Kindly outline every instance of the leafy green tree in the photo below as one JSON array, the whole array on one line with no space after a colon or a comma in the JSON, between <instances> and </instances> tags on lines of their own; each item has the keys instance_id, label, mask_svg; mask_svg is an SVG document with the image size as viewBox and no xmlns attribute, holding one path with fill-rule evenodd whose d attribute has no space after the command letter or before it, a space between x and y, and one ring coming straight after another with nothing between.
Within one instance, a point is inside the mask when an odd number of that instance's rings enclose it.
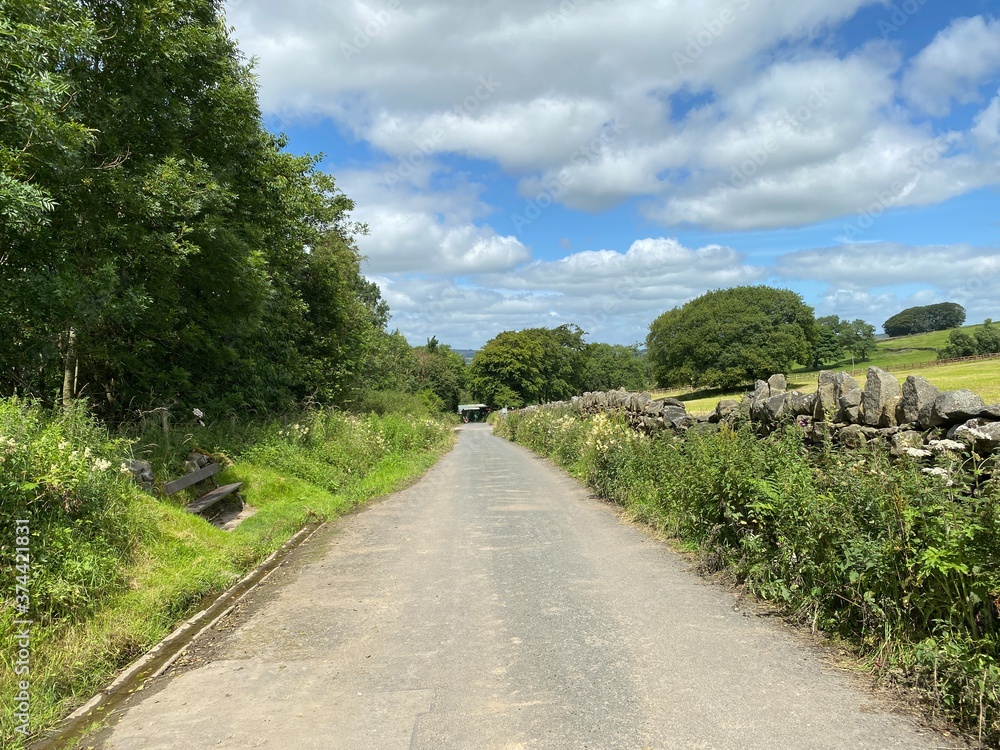
<instances>
[{"instance_id":1,"label":"leafy green tree","mask_svg":"<svg viewBox=\"0 0 1000 750\"><path fill-rule=\"evenodd\" d=\"M946 302L932 305L912 307L904 310L891 317L883 323L883 329L888 336L901 336L960 327L965 323L966 313L963 307L955 303Z\"/></svg>"},{"instance_id":2,"label":"leafy green tree","mask_svg":"<svg viewBox=\"0 0 1000 750\"><path fill-rule=\"evenodd\" d=\"M544 385L544 349L539 338L513 331L505 331L490 340L475 355L469 366L469 386L474 397L493 407L520 407L530 403L537 403Z\"/></svg>"},{"instance_id":3,"label":"leafy green tree","mask_svg":"<svg viewBox=\"0 0 1000 750\"><path fill-rule=\"evenodd\" d=\"M985 354L1000 353L1000 328L994 325L992 319L987 318L981 327L976 330L975 337L978 354Z\"/></svg>"},{"instance_id":4,"label":"leafy green tree","mask_svg":"<svg viewBox=\"0 0 1000 750\"><path fill-rule=\"evenodd\" d=\"M580 390L593 392L620 389L639 391L648 387L650 379L647 358L638 352L638 346L611 345L604 343L593 343L587 345L584 351L585 359Z\"/></svg>"},{"instance_id":5,"label":"leafy green tree","mask_svg":"<svg viewBox=\"0 0 1000 750\"><path fill-rule=\"evenodd\" d=\"M808 362L816 336L815 321L812 309L794 292L763 286L746 286L709 292L696 299L662 314L651 325L647 340L648 354L656 381L662 385L701 385L724 388L740 386L775 373L788 372L795 362Z\"/></svg>"},{"instance_id":6,"label":"leafy green tree","mask_svg":"<svg viewBox=\"0 0 1000 750\"><path fill-rule=\"evenodd\" d=\"M197 406L219 412L280 410L305 397L342 401L359 380L410 348L385 332L387 309L375 286L362 278L352 236L363 229L348 221L353 204L318 167L318 158L288 155L285 140L268 133L261 123L255 76L226 30L219 0L50 0L40 3L5 0L0 42L7 74L1 86L9 103L0 121L0 390L36 394L88 395L99 409L114 416L146 406Z\"/></svg>"},{"instance_id":7,"label":"leafy green tree","mask_svg":"<svg viewBox=\"0 0 1000 750\"><path fill-rule=\"evenodd\" d=\"M540 328L503 332L489 341L474 357L468 372L470 390L474 396L491 406L519 406L565 399L580 392L581 380L585 364L583 336L584 332L575 325L565 324L552 329Z\"/></svg>"},{"instance_id":8,"label":"leafy green tree","mask_svg":"<svg viewBox=\"0 0 1000 750\"><path fill-rule=\"evenodd\" d=\"M977 355L979 352L976 338L965 331L959 330L950 331L948 345L938 352L938 359L950 359Z\"/></svg>"},{"instance_id":9,"label":"leafy green tree","mask_svg":"<svg viewBox=\"0 0 1000 750\"><path fill-rule=\"evenodd\" d=\"M875 327L861 319L856 319L850 322L842 321L841 326L841 344L857 361L867 361L877 348L875 337Z\"/></svg>"},{"instance_id":10,"label":"leafy green tree","mask_svg":"<svg viewBox=\"0 0 1000 750\"><path fill-rule=\"evenodd\" d=\"M552 329L540 328L526 329L521 333L538 341L542 349L542 360L540 367L544 377L537 398L542 403L566 399L580 392L581 380L585 361L584 352L585 346L583 339L585 332L574 324L564 324Z\"/></svg>"},{"instance_id":11,"label":"leafy green tree","mask_svg":"<svg viewBox=\"0 0 1000 750\"><path fill-rule=\"evenodd\" d=\"M418 391L430 390L440 400L443 409L450 412L457 411L461 394L466 382L466 364L464 358L453 350L450 346L439 343L435 336L427 341L426 346L414 348L415 374L415 386Z\"/></svg>"},{"instance_id":12,"label":"leafy green tree","mask_svg":"<svg viewBox=\"0 0 1000 750\"><path fill-rule=\"evenodd\" d=\"M9 240L10 231L28 231L44 223L57 202L52 189L78 168L84 149L91 142L92 132L80 119L75 99L78 90L72 74L80 58L88 54L96 40L92 23L81 6L72 0L0 0L0 60L3 72L0 82L3 104L0 113L0 226L4 229L0 241ZM0 257L7 257L7 251L0 244Z\"/></svg>"},{"instance_id":13,"label":"leafy green tree","mask_svg":"<svg viewBox=\"0 0 1000 750\"><path fill-rule=\"evenodd\" d=\"M811 366L817 370L826 364L838 362L842 357L844 348L843 343L843 323L837 315L821 317L816 320L816 339L812 349Z\"/></svg>"}]
</instances>

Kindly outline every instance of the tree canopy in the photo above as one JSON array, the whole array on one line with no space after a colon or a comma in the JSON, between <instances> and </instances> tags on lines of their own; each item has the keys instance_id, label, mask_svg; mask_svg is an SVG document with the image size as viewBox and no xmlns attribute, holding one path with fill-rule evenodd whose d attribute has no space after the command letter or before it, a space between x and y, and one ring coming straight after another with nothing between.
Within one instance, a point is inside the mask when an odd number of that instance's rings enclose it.
<instances>
[{"instance_id":1,"label":"tree canopy","mask_svg":"<svg viewBox=\"0 0 1000 750\"><path fill-rule=\"evenodd\" d=\"M386 309L376 286L364 280L353 236L364 229L349 221L353 204L318 167L319 157L293 155L262 124L253 72L226 29L220 0L46 0L4 0L0 24L0 51L6 68L0 134L0 392L30 394L48 400L86 395L100 412L117 417L154 407L213 409L217 413L277 410L307 398L342 401L375 370L388 371L383 359L391 353Z\"/></svg>"},{"instance_id":2,"label":"tree canopy","mask_svg":"<svg viewBox=\"0 0 1000 750\"><path fill-rule=\"evenodd\" d=\"M966 310L958 303L946 302L931 305L911 307L904 310L891 317L883 323L883 329L886 334L893 337L956 328L964 324L966 317Z\"/></svg>"},{"instance_id":3,"label":"tree canopy","mask_svg":"<svg viewBox=\"0 0 1000 750\"><path fill-rule=\"evenodd\" d=\"M493 407L511 406L515 407L565 398L575 392L582 368L583 332L577 326L563 325L553 329L540 328L502 332L488 342L474 357L469 367L469 385L474 397Z\"/></svg>"},{"instance_id":4,"label":"tree canopy","mask_svg":"<svg viewBox=\"0 0 1000 750\"><path fill-rule=\"evenodd\" d=\"M811 364L814 369L818 369L824 365L836 363L842 358L845 352L858 361L866 361L876 348L874 335L875 327L860 319L852 321L841 320L836 314L816 319L816 338L812 349Z\"/></svg>"},{"instance_id":5,"label":"tree canopy","mask_svg":"<svg viewBox=\"0 0 1000 750\"><path fill-rule=\"evenodd\" d=\"M709 292L681 306L664 313L653 321L647 339L648 354L656 381L663 386L689 385L725 388L736 387L773 374L788 372L794 363L807 363L817 336L813 311L795 292L763 286L743 286Z\"/></svg>"},{"instance_id":6,"label":"tree canopy","mask_svg":"<svg viewBox=\"0 0 1000 750\"><path fill-rule=\"evenodd\" d=\"M621 389L632 391L641 391L649 386L650 380L648 361L646 357L638 351L638 346L611 345L604 343L591 343L584 349L585 361L582 374L581 390L594 392Z\"/></svg>"}]
</instances>

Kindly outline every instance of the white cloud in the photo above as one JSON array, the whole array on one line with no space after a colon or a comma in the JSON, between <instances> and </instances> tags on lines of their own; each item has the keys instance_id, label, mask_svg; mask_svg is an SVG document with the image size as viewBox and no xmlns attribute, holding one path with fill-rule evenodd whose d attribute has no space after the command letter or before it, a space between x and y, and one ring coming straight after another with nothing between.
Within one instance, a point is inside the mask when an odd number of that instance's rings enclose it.
<instances>
[{"instance_id":1,"label":"white cloud","mask_svg":"<svg viewBox=\"0 0 1000 750\"><path fill-rule=\"evenodd\" d=\"M869 292L888 287L913 284L948 291L959 291L980 279L994 279L994 284L1000 283L1000 250L967 245L911 246L896 243L869 243L793 252L782 256L775 262L775 271L781 278L825 282L839 289Z\"/></svg>"},{"instance_id":2,"label":"white cloud","mask_svg":"<svg viewBox=\"0 0 1000 750\"><path fill-rule=\"evenodd\" d=\"M352 219L369 225L370 235L357 237L359 248L366 257L364 271L369 274L416 272L461 275L509 270L530 259L530 252L516 237L500 235L489 225L478 221L491 211L478 197L479 186L459 180L449 189L438 191L418 191L411 182L400 181L391 186L387 177L394 178L398 171L348 171L337 174L338 185L357 203Z\"/></svg>"},{"instance_id":3,"label":"white cloud","mask_svg":"<svg viewBox=\"0 0 1000 750\"><path fill-rule=\"evenodd\" d=\"M671 237L637 240L625 253L609 250L577 252L559 260L536 261L506 273L477 275L462 285L450 279L392 275L376 278L393 312L393 323L416 344L433 335L456 346L476 348L501 331L574 322L590 333L589 340L617 343L643 342L651 322L661 313L715 288L767 282L801 291L819 315L836 314L846 319L862 318L877 326L905 307L952 300L966 307L970 323L996 315L1000 304L1000 251L966 245L921 247L887 243L842 246L786 253L767 265L752 264L736 249L715 245L689 249Z\"/></svg>"},{"instance_id":4,"label":"white cloud","mask_svg":"<svg viewBox=\"0 0 1000 750\"><path fill-rule=\"evenodd\" d=\"M777 258L773 271L783 279L825 283L829 285L817 304L817 314L836 314L843 318L863 318L879 327L884 320L907 307L949 301L964 305L969 323L996 316L1000 306L1000 249L961 245L939 246L912 246L893 243L871 243L793 252Z\"/></svg>"},{"instance_id":5,"label":"white cloud","mask_svg":"<svg viewBox=\"0 0 1000 750\"><path fill-rule=\"evenodd\" d=\"M995 155L1000 153L1000 91L997 97L993 98L989 105L976 116L972 130L972 135L981 151L987 154L991 153Z\"/></svg>"},{"instance_id":6,"label":"white cloud","mask_svg":"<svg viewBox=\"0 0 1000 750\"><path fill-rule=\"evenodd\" d=\"M937 35L934 40L915 57L903 80L903 94L913 103L927 112L937 115L947 114L952 100L963 104L980 100L979 87L1000 72L1000 20L975 17L957 19Z\"/></svg>"},{"instance_id":7,"label":"white cloud","mask_svg":"<svg viewBox=\"0 0 1000 750\"><path fill-rule=\"evenodd\" d=\"M899 83L900 60L894 47L878 40L841 56L815 42L873 0L708 0L693 5L683 0L539 3L534 0L485 0L471 5L438 0L356 0L342 7L311 0L290 0L279 5L259 0L243 0L229 12L243 48L259 56L263 107L288 118L329 116L355 137L398 159L416 154L429 181L433 158L452 153L493 163L515 178L528 210L532 201L555 202L573 209L600 212L633 197L644 200L644 214L666 226L691 224L724 231L799 226L854 213L898 182L893 206L925 205L1000 181L1000 166L967 148L989 125L988 111L973 138L955 132L950 152L930 169L912 170L912 163L940 134L913 109L900 106L900 96L931 113L946 112L949 100L970 101L1000 65L1000 22L981 17L957 19L912 60ZM701 94L705 103L690 111L678 109L673 94Z\"/></svg>"},{"instance_id":8,"label":"white cloud","mask_svg":"<svg viewBox=\"0 0 1000 750\"><path fill-rule=\"evenodd\" d=\"M710 289L759 282L766 270L748 265L744 256L729 248L713 245L695 249L686 248L674 239L654 238L635 241L626 253L608 250L577 252L557 261L537 261L505 273L477 275L466 286L442 279L409 278L395 275L378 279L394 315L392 325L397 326L414 342L432 335L465 346L478 346L501 330L575 323L591 334L591 340L633 343L644 341L650 322L661 313Z\"/></svg>"}]
</instances>

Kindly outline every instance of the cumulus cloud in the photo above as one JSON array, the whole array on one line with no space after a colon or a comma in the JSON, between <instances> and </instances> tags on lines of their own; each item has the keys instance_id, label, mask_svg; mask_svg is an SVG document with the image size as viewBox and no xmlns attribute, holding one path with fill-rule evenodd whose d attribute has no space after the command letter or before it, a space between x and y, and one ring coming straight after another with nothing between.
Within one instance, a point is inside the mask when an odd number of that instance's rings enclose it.
<instances>
[{"instance_id":1,"label":"cumulus cloud","mask_svg":"<svg viewBox=\"0 0 1000 750\"><path fill-rule=\"evenodd\" d=\"M933 246L913 246L894 243L870 243L799 251L780 256L774 263L773 272L783 280L819 282L829 285L817 304L817 314L836 314L843 318L862 318L878 326L887 318L907 307L947 301L956 302L966 307L969 322L976 322L995 315L1000 303L1000 249L967 245Z\"/></svg>"},{"instance_id":2,"label":"cumulus cloud","mask_svg":"<svg viewBox=\"0 0 1000 750\"><path fill-rule=\"evenodd\" d=\"M478 197L480 186L460 179L451 187L436 191L420 191L409 181L393 182L392 177L399 173L388 168L384 171L371 170L342 172L337 175L338 185L357 203L353 219L369 226L369 234L357 238L359 248L366 257L364 271L372 275L413 272L461 275L509 270L530 259L530 252L515 236L501 235L480 220L491 211Z\"/></svg>"},{"instance_id":3,"label":"cumulus cloud","mask_svg":"<svg viewBox=\"0 0 1000 750\"><path fill-rule=\"evenodd\" d=\"M757 264L733 247L710 243L694 249L660 236L554 260L536 260L518 233L550 204L596 213L626 202L660 226L740 232L803 227L842 218L845 238L860 240L873 220L892 208L935 204L1000 181L1000 21L982 16L955 20L909 61L901 47L877 37L849 48L833 32L865 6L886 5L882 0L614 0L480 0L354 0L342 5L310 0L237 0L227 11L244 51L259 58L262 106L267 114L289 124L330 117L345 139L361 142L367 165L333 172L372 234L359 238L367 274L378 280L402 330L416 342L430 335L475 347L505 328L575 322L608 341L642 341L649 322L662 311L711 289L775 278L813 290L826 287L817 309L877 321L915 300L946 298L968 304L971 317L997 302L996 251L961 245L923 248L886 244L804 250ZM513 220L514 234L498 231L497 208L486 203L483 183L504 173L518 194L505 196L504 225ZM977 115L952 107L982 101ZM472 165L482 176L462 175L455 164Z\"/></svg>"},{"instance_id":4,"label":"cumulus cloud","mask_svg":"<svg viewBox=\"0 0 1000 750\"><path fill-rule=\"evenodd\" d=\"M1000 91L998 96L994 97L988 106L977 115L971 132L978 146L983 152L996 154L1000 153Z\"/></svg>"},{"instance_id":5,"label":"cumulus cloud","mask_svg":"<svg viewBox=\"0 0 1000 750\"><path fill-rule=\"evenodd\" d=\"M393 322L415 343L435 335L460 347L476 348L502 330L575 323L590 333L590 340L623 343L643 343L651 321L661 313L713 289L764 282L807 293L818 284L827 287L809 295L818 315L835 314L847 319L862 318L877 325L905 307L952 300L966 307L971 322L995 315L1000 301L1000 251L967 245L921 247L887 243L839 246L787 253L766 264L755 264L734 248L717 245L689 248L673 238L638 239L626 252L610 250L576 252L558 260L536 261L504 273L480 274L460 284L453 279L394 274L376 278L393 311Z\"/></svg>"},{"instance_id":6,"label":"cumulus cloud","mask_svg":"<svg viewBox=\"0 0 1000 750\"><path fill-rule=\"evenodd\" d=\"M1000 20L977 17L957 19L935 37L933 41L916 56L906 73L903 82L903 94L915 105L934 115L943 115L947 113L953 100L962 103L978 102L980 86L992 78L1000 69Z\"/></svg>"},{"instance_id":7,"label":"cumulus cloud","mask_svg":"<svg viewBox=\"0 0 1000 750\"><path fill-rule=\"evenodd\" d=\"M714 245L688 249L674 239L652 238L637 241L625 253L609 250L577 252L558 260L533 262L506 273L478 274L462 285L452 280L394 275L377 279L393 311L393 321L411 340L420 341L431 335L467 346L478 346L501 330L575 323L591 334L591 339L627 343L642 342L654 317L711 289L759 282L767 271L748 264L744 256L730 248Z\"/></svg>"},{"instance_id":8,"label":"cumulus cloud","mask_svg":"<svg viewBox=\"0 0 1000 750\"><path fill-rule=\"evenodd\" d=\"M418 152L422 158L456 154L493 163L518 179L526 210L539 201L596 213L634 197L644 201L644 215L666 226L690 224L720 230L745 230L804 225L854 213L894 182L901 185L892 205L925 205L1000 181L1000 167L967 149L960 132L933 170L912 174L912 162L941 135L915 112L899 107L900 94L916 109L941 115L951 100L974 101L979 87L1000 69L1000 22L980 16L955 20L907 65L899 83L901 61L891 45L876 41L841 56L811 43L875 0L708 0L693 5L683 0L539 3L534 0L488 0L470 5L438 0L357 0L343 7L310 0L289 0L279 6L262 0L243 0L228 13L244 48L260 57L263 108L288 118L329 116L355 137L398 159ZM680 93L703 96L708 103L688 111L672 97ZM988 109L970 141L982 144L991 122Z\"/></svg>"},{"instance_id":9,"label":"cumulus cloud","mask_svg":"<svg viewBox=\"0 0 1000 750\"><path fill-rule=\"evenodd\" d=\"M991 278L1000 281L1000 252L995 248L981 248L969 245L911 246L895 243L868 243L799 251L781 256L775 263L775 272L783 278L822 281L841 289L865 291L898 285L913 284L929 286L944 290L959 290L977 280Z\"/></svg>"}]
</instances>

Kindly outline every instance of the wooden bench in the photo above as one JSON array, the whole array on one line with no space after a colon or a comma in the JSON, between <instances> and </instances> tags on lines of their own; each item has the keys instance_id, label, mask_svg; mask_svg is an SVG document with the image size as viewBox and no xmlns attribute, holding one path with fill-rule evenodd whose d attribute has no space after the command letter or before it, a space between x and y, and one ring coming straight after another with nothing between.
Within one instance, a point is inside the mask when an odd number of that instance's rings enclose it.
<instances>
[{"instance_id":1,"label":"wooden bench","mask_svg":"<svg viewBox=\"0 0 1000 750\"><path fill-rule=\"evenodd\" d=\"M214 489L186 506L187 511L193 513L200 513L231 494L235 494L242 506L243 501L239 494L242 482L219 486L214 478L223 468L217 463L211 463L203 468L165 484L164 488L167 495L171 495L207 479L211 480Z\"/></svg>"}]
</instances>

